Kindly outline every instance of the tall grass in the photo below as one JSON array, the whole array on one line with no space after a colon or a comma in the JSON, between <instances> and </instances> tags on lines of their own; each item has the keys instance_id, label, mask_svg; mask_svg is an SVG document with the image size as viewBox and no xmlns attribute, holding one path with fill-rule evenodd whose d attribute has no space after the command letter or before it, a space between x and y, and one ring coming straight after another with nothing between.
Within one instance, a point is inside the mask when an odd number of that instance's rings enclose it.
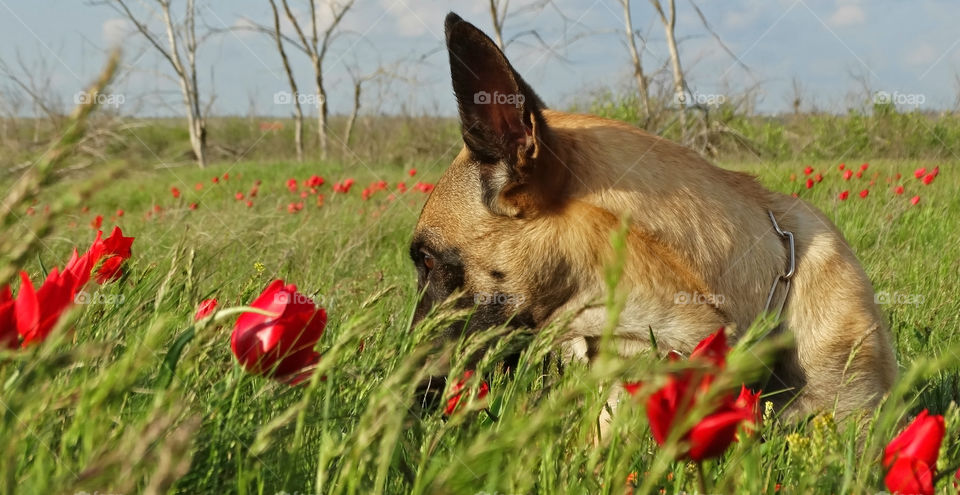
<instances>
[{"instance_id":1,"label":"tall grass","mask_svg":"<svg viewBox=\"0 0 960 495\"><path fill-rule=\"evenodd\" d=\"M485 400L470 400L456 415L444 417L441 405L423 402L416 388L429 373L436 333L455 315L441 308L412 330L410 324L417 293L407 251L410 233L425 196L414 190L391 200L383 192L364 202L355 188L349 195L331 195L329 183L351 175L361 185L378 179L412 182L399 164L292 163L280 161L226 162L206 170L179 168L145 171L132 167L125 176L86 184L92 192L65 203L79 184L71 180L37 189L36 199L12 202L18 228L43 218L44 236L13 257L6 251L2 269L25 269L35 276L65 261L74 245L85 245L93 236L89 219L125 209L116 222L137 239L122 280L102 286L87 304L77 306L46 343L0 354L0 491L7 493L481 493L689 493L699 490L695 465L673 459L674 445L661 449L652 441L640 401L624 399L606 436L597 441L597 419L612 383L627 379L657 383L671 366L645 357L627 361L608 358L591 367L568 362L561 374L553 353L563 320L535 333L492 329L455 344L452 377L459 375L472 348L491 347L468 387L485 379L492 390ZM803 197L827 212L849 240L879 292L904 295L885 306L901 365L901 380L882 406L866 413L861 423L838 422L828 413L797 423L781 422L768 410L761 431L736 443L724 457L706 464L707 485L716 493L875 493L883 489L879 453L903 419L924 408L946 415L948 432L939 467L944 473L960 464L960 333L959 242L955 219L960 212L956 162L940 163L941 175L928 187L911 178L914 166L934 166L934 162L873 161L865 179L843 181L833 159L813 162L826 178L812 189L804 188L799 161L738 165L756 173L768 187ZM222 308L247 304L275 277L295 284L326 308L331 319L318 347L324 358L307 384L295 388L244 373L229 353L230 316L197 326L191 317L201 299L217 297ZM300 199L285 189L286 178L304 179L315 172L326 178L324 206L308 203L301 213L289 214L284 206ZM731 357L726 382L733 384L753 377L766 351L743 342ZM436 180L446 163L418 163L419 177ZM616 266L610 272L609 318L618 314ZM263 180L252 207L234 199L235 192L248 191L256 180ZM505 374L499 358L518 348L524 350L514 371ZM26 215L60 203L49 217ZM892 194L894 183L906 184L905 196ZM836 198L843 188L854 192L846 202ZM855 192L868 186L872 194L861 200ZM180 199L170 197L171 185L183 190ZM940 493L951 493L948 480L941 479ZM923 198L916 207L906 200L917 193Z\"/></svg>"}]
</instances>

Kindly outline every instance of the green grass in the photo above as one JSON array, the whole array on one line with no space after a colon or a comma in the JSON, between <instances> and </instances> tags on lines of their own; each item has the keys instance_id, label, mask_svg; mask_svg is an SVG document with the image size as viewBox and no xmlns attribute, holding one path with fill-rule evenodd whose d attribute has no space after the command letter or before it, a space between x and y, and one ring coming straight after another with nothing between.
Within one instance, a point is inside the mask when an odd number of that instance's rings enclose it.
<instances>
[{"instance_id":1,"label":"green grass","mask_svg":"<svg viewBox=\"0 0 960 495\"><path fill-rule=\"evenodd\" d=\"M92 239L91 218L102 213L106 229L118 207L127 212L117 223L137 240L123 280L102 287L103 303L77 307L67 324L40 347L0 355L0 493L278 493L626 493L626 476L636 471L639 492L697 492L695 466L668 458L651 439L642 406L626 400L605 443L596 447L593 432L603 399L600 386L620 377L647 378L661 372L656 363L641 362L639 368L567 366L563 375L541 366L550 349L549 335L508 337L505 341L531 341L515 373L506 378L491 358L478 364L478 375L490 382L489 414L474 406L447 421L437 408L420 409L414 394L432 331L445 317L438 316L416 330L408 329L416 296L415 275L406 251L425 194L412 191L391 202L381 192L365 203L358 192L370 181L437 180L445 164L422 164L415 180L399 165L347 168L334 164L242 163L219 165L203 171L190 168L135 173L109 183L56 219L57 229L25 267L37 279L43 267L62 265L75 245L85 248ZM877 450L896 433L895 422L924 408L947 416L948 430L939 467L955 469L960 461L960 371L957 366L960 349L960 238L957 234L960 181L955 162L942 163L938 181L926 187L912 177L913 168L936 163L876 161L854 188L839 177L835 161L813 163L826 177L810 191L803 186L802 163L730 165L756 173L768 188L798 193L825 211L838 225L862 261L877 291L923 300L919 303L883 305L891 326L904 380L889 401L875 412L862 444L853 429L824 417L797 425L766 421L760 435L743 440L706 468L712 492L722 493L838 493L875 493L883 489ZM222 308L247 304L275 277L294 284L326 307L331 320L318 348L324 353L319 369L307 386L291 387L243 373L228 350L233 318L192 330L192 315L199 300L216 296ZM285 190L286 178L306 179L312 172L324 176L325 206L315 207L310 197L300 214L287 214L286 204L300 199ZM69 195L76 185L71 180L43 193L35 209ZM171 379L165 381L165 361L177 341L186 342ZM232 196L239 191L247 193L256 179L264 181L252 209ZM331 183L349 176L358 180L348 197L331 194ZM896 197L884 180L899 171L908 192ZM856 195L875 173L880 173L866 200ZM227 172L232 177L214 186L209 178ZM162 206L163 215L144 218L154 205ZM835 199L842 189L852 190L847 202ZM178 201L170 196L171 185L184 192ZM952 493L947 480L939 481L940 492ZM907 201L916 193L922 197L917 207Z\"/></svg>"}]
</instances>

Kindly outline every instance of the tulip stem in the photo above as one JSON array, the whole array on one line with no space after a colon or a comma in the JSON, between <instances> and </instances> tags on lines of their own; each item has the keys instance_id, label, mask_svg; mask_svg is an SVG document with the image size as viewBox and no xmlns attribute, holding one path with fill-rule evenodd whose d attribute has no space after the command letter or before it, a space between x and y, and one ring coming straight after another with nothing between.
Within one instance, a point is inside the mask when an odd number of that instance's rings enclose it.
<instances>
[{"instance_id":1,"label":"tulip stem","mask_svg":"<svg viewBox=\"0 0 960 495\"><path fill-rule=\"evenodd\" d=\"M705 495L709 494L707 487L706 477L704 472L702 460L696 463L697 469L697 475L699 491L701 495Z\"/></svg>"}]
</instances>

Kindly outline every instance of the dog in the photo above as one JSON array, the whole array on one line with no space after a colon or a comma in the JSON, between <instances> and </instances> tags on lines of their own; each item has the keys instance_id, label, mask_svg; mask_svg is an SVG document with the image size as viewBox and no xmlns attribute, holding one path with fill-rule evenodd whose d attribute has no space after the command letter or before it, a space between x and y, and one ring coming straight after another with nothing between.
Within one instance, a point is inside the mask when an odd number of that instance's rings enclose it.
<instances>
[{"instance_id":1,"label":"dog","mask_svg":"<svg viewBox=\"0 0 960 495\"><path fill-rule=\"evenodd\" d=\"M791 333L795 346L779 358L773 373L789 392L773 402L789 416L831 411L840 416L876 405L894 383L897 367L887 327L876 304L870 281L843 236L825 215L805 201L763 188L752 175L716 167L692 150L622 122L549 110L489 37L452 12L445 19L446 40L464 147L437 183L418 219L410 249L421 291L413 322L421 321L430 308L456 294L458 306L476 308L466 325L449 331L452 338L506 323L536 329L563 315L573 315L561 346L566 359L592 359L606 322L606 309L594 304L605 292L604 268L613 255L609 236L628 217L623 281L630 292L615 332L616 348L624 359L651 349L650 332L660 348L687 353L704 337L725 326L736 340L767 308L771 286L791 274L789 289L773 287L784 302L780 331ZM475 304L477 295L499 295L486 304Z\"/></svg>"}]
</instances>

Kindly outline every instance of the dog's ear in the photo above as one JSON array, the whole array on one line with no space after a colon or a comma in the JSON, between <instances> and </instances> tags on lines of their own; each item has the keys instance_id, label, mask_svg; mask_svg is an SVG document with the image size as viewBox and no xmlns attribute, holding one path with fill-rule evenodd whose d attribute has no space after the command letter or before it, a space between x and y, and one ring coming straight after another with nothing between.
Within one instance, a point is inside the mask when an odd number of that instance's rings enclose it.
<instances>
[{"instance_id":1,"label":"dog's ear","mask_svg":"<svg viewBox=\"0 0 960 495\"><path fill-rule=\"evenodd\" d=\"M454 91L458 103L463 139L474 158L481 164L486 204L497 213L518 216L554 197L558 183L558 170L545 170L557 157L550 148L551 137L541 112L544 106L539 98L513 68L502 52L487 35L455 14L449 13L444 23Z\"/></svg>"}]
</instances>

